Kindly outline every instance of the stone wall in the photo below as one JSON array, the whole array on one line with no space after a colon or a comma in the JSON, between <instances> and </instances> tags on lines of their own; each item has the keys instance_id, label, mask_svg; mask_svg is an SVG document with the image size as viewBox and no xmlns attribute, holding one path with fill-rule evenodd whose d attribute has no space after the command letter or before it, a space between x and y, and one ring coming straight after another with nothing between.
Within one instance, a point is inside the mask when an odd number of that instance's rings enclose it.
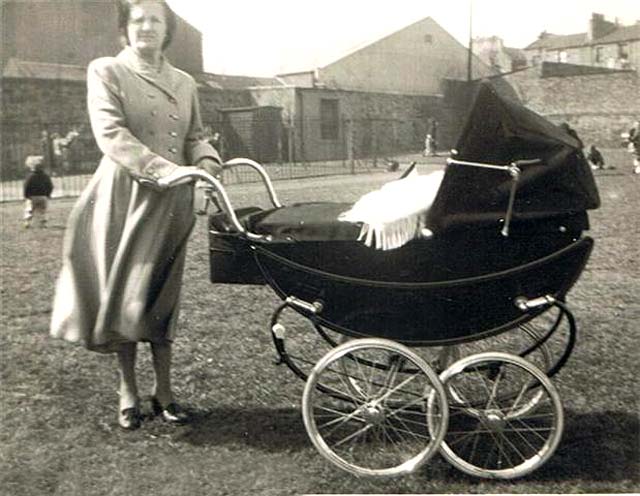
<instances>
[{"instance_id":1,"label":"stone wall","mask_svg":"<svg viewBox=\"0 0 640 496\"><path fill-rule=\"evenodd\" d=\"M600 74L548 77L541 77L538 67L502 76L502 80L508 84L515 91L522 102L529 108L558 124L565 121L575 128L585 144L594 144L604 147L620 147L620 134L628 129L634 121L640 117L640 78L635 71L615 71L605 74Z\"/></svg>"}]
</instances>

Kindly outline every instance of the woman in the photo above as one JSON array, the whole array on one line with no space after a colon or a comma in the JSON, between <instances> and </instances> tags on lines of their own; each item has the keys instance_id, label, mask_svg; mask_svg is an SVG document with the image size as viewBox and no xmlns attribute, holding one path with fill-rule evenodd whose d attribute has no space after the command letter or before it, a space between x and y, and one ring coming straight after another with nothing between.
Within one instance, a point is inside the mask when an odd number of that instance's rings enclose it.
<instances>
[{"instance_id":1,"label":"woman","mask_svg":"<svg viewBox=\"0 0 640 496\"><path fill-rule=\"evenodd\" d=\"M65 239L63 265L57 284L53 308L51 331L53 336L82 344L92 352L117 353L120 376L119 397L119 425L125 429L135 429L142 425L135 371L137 342L150 342L155 376L152 398L153 410L167 422L184 423L189 419L173 397L170 379L171 352L179 310L179 300L187 241L195 220L193 212L193 186L186 185L164 190L148 186L148 180L156 181L185 165L194 165L216 175L220 170L219 154L203 138L195 82L189 75L172 67L162 54L174 34L176 19L166 3L158 0L118 0L119 26L126 44L118 56L95 59L88 67L88 107L93 134L104 155L96 172L72 210Z\"/></svg>"}]
</instances>

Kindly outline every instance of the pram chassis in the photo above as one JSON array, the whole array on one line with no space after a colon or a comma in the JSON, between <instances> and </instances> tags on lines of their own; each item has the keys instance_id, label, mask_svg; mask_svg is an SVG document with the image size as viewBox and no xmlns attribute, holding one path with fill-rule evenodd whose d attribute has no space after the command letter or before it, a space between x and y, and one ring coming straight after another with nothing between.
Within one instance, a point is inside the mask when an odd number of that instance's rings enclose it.
<instances>
[{"instance_id":1,"label":"pram chassis","mask_svg":"<svg viewBox=\"0 0 640 496\"><path fill-rule=\"evenodd\" d=\"M535 294L516 293L507 304L520 313L519 317L478 334L459 335L451 339L417 340L396 340L354 332L323 318L327 303L321 299L305 299L280 287L265 264L277 257L264 248L273 242L272 236L250 232L239 219L220 180L198 169L185 168L158 182L162 188L197 180L208 182L220 201L220 208L228 217L232 231L240 242L244 241L252 252L263 276L284 301L273 313L269 328L280 360L306 382L302 400L304 423L312 442L323 456L339 467L356 475L387 476L410 472L427 462L438 449L447 460L462 471L480 477L509 479L526 475L546 462L552 455L560 440L564 419L558 393L549 378L556 374L567 361L575 344L577 328L573 316L563 300L588 258L592 243L588 237L576 243L583 246L580 261L569 278L558 291ZM407 346L436 346L446 350L464 341L479 339L517 327L542 314L550 308L559 308L558 316L546 331L517 355L497 351L464 357L452 363L455 354L441 354L439 363L428 363ZM282 310L291 308L309 320L332 348L308 373L302 371L288 353L285 345L286 327L279 321ZM568 341L560 356L543 371L524 359L537 350L544 349L562 321L568 324ZM248 159L234 159L224 164L224 169L240 166L250 166L260 174L274 208L282 208L267 173L261 165ZM449 431L450 411L475 426L457 425L465 437L473 437L472 447L454 438L461 433ZM480 437L493 444L489 456L479 462L476 450ZM333 432L354 423L363 427L345 433L339 442L332 438ZM391 454L383 456L380 464L365 452L378 453L383 446L390 447ZM346 342L337 342L324 333L323 326L338 331ZM409 424L399 418L404 413L420 416L425 421ZM543 426L528 427L528 416L543 419ZM473 376L479 377L484 389L466 383ZM398 454L398 445L408 445L415 450L406 454ZM421 385L404 396L404 383ZM508 435L514 424L523 426L517 434L515 438ZM504 443L519 443L518 448L504 447ZM469 281L454 281L453 286L463 285ZM507 225L503 235L509 235Z\"/></svg>"}]
</instances>

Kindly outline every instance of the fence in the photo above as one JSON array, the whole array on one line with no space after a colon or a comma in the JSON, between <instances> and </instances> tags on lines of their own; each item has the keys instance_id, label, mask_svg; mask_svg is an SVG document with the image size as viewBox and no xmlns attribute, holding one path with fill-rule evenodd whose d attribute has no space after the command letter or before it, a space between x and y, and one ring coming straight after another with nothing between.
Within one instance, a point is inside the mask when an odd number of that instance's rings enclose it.
<instances>
[{"instance_id":1,"label":"fence","mask_svg":"<svg viewBox=\"0 0 640 496\"><path fill-rule=\"evenodd\" d=\"M424 131L424 124L421 120L407 121L380 118L350 119L343 118L329 122L316 118L286 122L279 113L235 113L231 115L223 113L222 120L204 123L209 135L219 134L219 140L215 144L225 159L241 156L263 162L273 180L341 174L353 174L386 168L396 155L419 151ZM55 185L54 196L75 196L85 187L101 156L87 122L65 122L33 123L2 121L2 155L0 165L0 202L22 198L21 182L26 174L24 163L28 155L43 155ZM226 172L224 179L228 184L258 181L258 176L246 167ZM72 131L77 131L77 136L66 147L64 139Z\"/></svg>"}]
</instances>

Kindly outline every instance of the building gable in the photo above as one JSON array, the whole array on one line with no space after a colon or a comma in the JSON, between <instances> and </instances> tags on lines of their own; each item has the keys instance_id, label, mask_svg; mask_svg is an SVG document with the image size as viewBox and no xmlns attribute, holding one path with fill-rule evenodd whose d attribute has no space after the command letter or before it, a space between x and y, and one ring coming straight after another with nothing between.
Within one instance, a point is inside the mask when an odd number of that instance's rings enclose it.
<instances>
[{"instance_id":1,"label":"building gable","mask_svg":"<svg viewBox=\"0 0 640 496\"><path fill-rule=\"evenodd\" d=\"M446 79L466 80L467 76L468 50L432 19L426 18L349 54L330 64L318 69L318 82L326 87L340 89L413 94L435 95L441 93L441 80ZM492 71L474 55L472 77L476 78L490 75Z\"/></svg>"}]
</instances>

